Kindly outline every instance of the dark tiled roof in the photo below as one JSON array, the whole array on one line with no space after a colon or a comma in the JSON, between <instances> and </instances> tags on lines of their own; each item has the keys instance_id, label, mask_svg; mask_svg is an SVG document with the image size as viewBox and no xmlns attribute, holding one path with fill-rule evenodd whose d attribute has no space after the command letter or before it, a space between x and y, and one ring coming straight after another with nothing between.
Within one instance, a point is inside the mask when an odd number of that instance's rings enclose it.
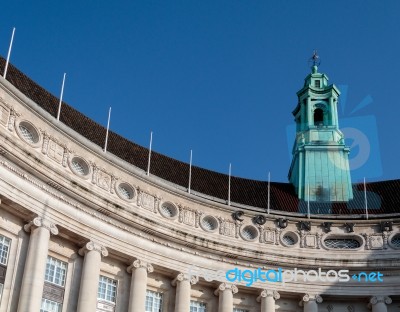
<instances>
[{"instance_id":1,"label":"dark tiled roof","mask_svg":"<svg viewBox=\"0 0 400 312\"><path fill-rule=\"evenodd\" d=\"M368 208L371 213L391 213L400 212L400 180L375 182L367 184L368 196ZM10 64L8 68L7 79L11 83L24 94L53 116L56 116L58 107L58 99ZM231 177L231 201L250 206L267 208L267 193L268 185L266 181L251 180L238 177ZM59 120L67 126L99 146L103 146L106 129L64 102ZM191 186L191 190L227 201L228 187L228 175L193 166ZM151 174L186 188L188 186L189 164L179 161L152 151L151 168ZM143 170L147 170L148 149L134 143L115 133L110 131L108 143L108 152ZM306 212L307 208L306 203L298 201L293 187L287 183L270 182L270 209L290 212ZM311 203L310 207L311 213L356 214L361 214L365 213L363 185L355 184L353 188L355 196L351 202L327 204L319 203ZM0 72L4 73L5 60L0 56Z\"/></svg>"}]
</instances>

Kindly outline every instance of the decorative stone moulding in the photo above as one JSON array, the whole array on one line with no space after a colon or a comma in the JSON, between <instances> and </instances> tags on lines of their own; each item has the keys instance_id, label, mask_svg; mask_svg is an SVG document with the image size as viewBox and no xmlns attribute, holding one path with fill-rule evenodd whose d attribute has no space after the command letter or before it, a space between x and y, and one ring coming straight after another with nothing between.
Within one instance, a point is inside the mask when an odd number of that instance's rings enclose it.
<instances>
[{"instance_id":1,"label":"decorative stone moulding","mask_svg":"<svg viewBox=\"0 0 400 312\"><path fill-rule=\"evenodd\" d=\"M91 241L89 241L81 248L78 250L79 255L83 256L87 253L93 251L99 252L101 256L106 257L108 256L108 250L103 246L95 242Z\"/></svg>"},{"instance_id":2,"label":"decorative stone moulding","mask_svg":"<svg viewBox=\"0 0 400 312\"><path fill-rule=\"evenodd\" d=\"M20 114L19 113L15 111L15 110L11 105L9 113L9 117L7 125L8 130L12 132L14 131L14 129L16 118L20 116Z\"/></svg>"},{"instance_id":3,"label":"decorative stone moulding","mask_svg":"<svg viewBox=\"0 0 400 312\"><path fill-rule=\"evenodd\" d=\"M7 127L8 123L8 119L10 114L10 108L1 97L0 100L0 125Z\"/></svg>"},{"instance_id":4,"label":"decorative stone moulding","mask_svg":"<svg viewBox=\"0 0 400 312\"><path fill-rule=\"evenodd\" d=\"M41 136L38 130L33 124L28 121L24 120L16 122L16 131L19 137L24 141L33 147L40 147Z\"/></svg>"},{"instance_id":5,"label":"decorative stone moulding","mask_svg":"<svg viewBox=\"0 0 400 312\"><path fill-rule=\"evenodd\" d=\"M173 203L169 202L162 202L160 206L159 207L159 211L162 216L169 219L177 219L178 217L178 208Z\"/></svg>"},{"instance_id":6,"label":"decorative stone moulding","mask_svg":"<svg viewBox=\"0 0 400 312\"><path fill-rule=\"evenodd\" d=\"M129 201L133 201L134 200L136 196L136 192L134 188L129 184L125 182L122 182L115 185L116 194L121 198L121 199Z\"/></svg>"},{"instance_id":7,"label":"decorative stone moulding","mask_svg":"<svg viewBox=\"0 0 400 312\"><path fill-rule=\"evenodd\" d=\"M296 247L298 244L300 240L300 238L298 234L294 232L290 231L286 231L281 233L280 238L281 244L287 247Z\"/></svg>"},{"instance_id":8,"label":"decorative stone moulding","mask_svg":"<svg viewBox=\"0 0 400 312\"><path fill-rule=\"evenodd\" d=\"M236 211L232 213L232 217L235 221L239 221L241 222L245 220L241 217L245 214L244 213L243 211Z\"/></svg>"},{"instance_id":9,"label":"decorative stone moulding","mask_svg":"<svg viewBox=\"0 0 400 312\"><path fill-rule=\"evenodd\" d=\"M324 249L331 250L339 250L343 251L348 250L358 250L363 249L365 245L365 241L363 237L359 235L353 234L332 234L330 235L326 235L324 239L322 241L322 246Z\"/></svg>"},{"instance_id":10,"label":"decorative stone moulding","mask_svg":"<svg viewBox=\"0 0 400 312\"><path fill-rule=\"evenodd\" d=\"M24 230L27 232L31 232L33 229L42 227L47 229L52 235L58 235L59 232L58 229L55 224L45 218L37 217L25 225L24 226Z\"/></svg>"},{"instance_id":11,"label":"decorative stone moulding","mask_svg":"<svg viewBox=\"0 0 400 312\"><path fill-rule=\"evenodd\" d=\"M279 228L283 229L287 227L288 225L288 220L283 218L278 218L276 221Z\"/></svg>"},{"instance_id":12,"label":"decorative stone moulding","mask_svg":"<svg viewBox=\"0 0 400 312\"><path fill-rule=\"evenodd\" d=\"M388 237L388 241L387 241L390 247L394 249L400 249L400 233L398 232L394 233L393 233Z\"/></svg>"},{"instance_id":13,"label":"decorative stone moulding","mask_svg":"<svg viewBox=\"0 0 400 312\"><path fill-rule=\"evenodd\" d=\"M82 158L83 157L77 156L72 156L71 158L70 156L69 166L72 172L76 175L81 177L85 179L89 179L89 174L91 171L90 167L87 161Z\"/></svg>"},{"instance_id":14,"label":"decorative stone moulding","mask_svg":"<svg viewBox=\"0 0 400 312\"><path fill-rule=\"evenodd\" d=\"M133 270L137 269L142 268L146 269L147 273L151 273L154 272L154 267L149 263L140 259L135 259L129 267L127 267L127 271L128 273L132 273Z\"/></svg>"},{"instance_id":15,"label":"decorative stone moulding","mask_svg":"<svg viewBox=\"0 0 400 312\"><path fill-rule=\"evenodd\" d=\"M264 215L257 215L253 217L253 220L254 224L259 225L264 225L266 223L267 219Z\"/></svg>"},{"instance_id":16,"label":"decorative stone moulding","mask_svg":"<svg viewBox=\"0 0 400 312\"><path fill-rule=\"evenodd\" d=\"M218 220L214 217L210 215L205 215L207 216L203 216L200 220L200 226L204 231L209 232L216 232L218 229L219 224Z\"/></svg>"},{"instance_id":17,"label":"decorative stone moulding","mask_svg":"<svg viewBox=\"0 0 400 312\"><path fill-rule=\"evenodd\" d=\"M255 241L259 236L259 232L257 228L255 226L251 225L243 225L240 230L240 234L241 238L247 241Z\"/></svg>"},{"instance_id":18,"label":"decorative stone moulding","mask_svg":"<svg viewBox=\"0 0 400 312\"><path fill-rule=\"evenodd\" d=\"M331 232L331 228L333 224L333 222L323 222L321 225L325 232L327 233Z\"/></svg>"}]
</instances>

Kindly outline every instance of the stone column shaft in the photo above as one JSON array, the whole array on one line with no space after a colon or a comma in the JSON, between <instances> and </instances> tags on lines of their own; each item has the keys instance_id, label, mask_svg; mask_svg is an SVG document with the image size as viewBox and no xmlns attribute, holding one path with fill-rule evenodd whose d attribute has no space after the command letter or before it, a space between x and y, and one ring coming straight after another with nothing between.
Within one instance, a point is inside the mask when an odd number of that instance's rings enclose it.
<instances>
[{"instance_id":1,"label":"stone column shaft","mask_svg":"<svg viewBox=\"0 0 400 312\"><path fill-rule=\"evenodd\" d=\"M127 269L128 273L132 273L130 292L128 312L145 312L145 305L147 285L147 273L153 272L153 268L152 265L140 260L135 260Z\"/></svg>"},{"instance_id":2,"label":"stone column shaft","mask_svg":"<svg viewBox=\"0 0 400 312\"><path fill-rule=\"evenodd\" d=\"M306 123L305 116L306 115L305 112L305 105L302 100L300 104L300 120L301 118L300 125L300 129L298 130L303 131L305 130Z\"/></svg>"},{"instance_id":3,"label":"stone column shaft","mask_svg":"<svg viewBox=\"0 0 400 312\"><path fill-rule=\"evenodd\" d=\"M275 291L264 289L261 293L257 300L259 303L261 300L261 312L275 312L275 300L279 299L280 298L280 294L276 291Z\"/></svg>"},{"instance_id":4,"label":"stone column shaft","mask_svg":"<svg viewBox=\"0 0 400 312\"><path fill-rule=\"evenodd\" d=\"M190 310L191 290L191 286L198 282L198 276L191 276L181 273L170 283L174 286L176 286L176 292L175 307L174 312L185 312Z\"/></svg>"},{"instance_id":5,"label":"stone column shaft","mask_svg":"<svg viewBox=\"0 0 400 312\"><path fill-rule=\"evenodd\" d=\"M31 233L22 282L20 293L18 308L18 312L40 311L41 306L46 266L50 233L56 235L58 234L58 230L54 224L44 219L38 217L23 227L27 231L31 231Z\"/></svg>"},{"instance_id":6,"label":"stone column shaft","mask_svg":"<svg viewBox=\"0 0 400 312\"><path fill-rule=\"evenodd\" d=\"M311 99L309 96L307 99L307 108L308 124L309 128L310 126L314 126L314 115L312 110L312 106Z\"/></svg>"},{"instance_id":7,"label":"stone column shaft","mask_svg":"<svg viewBox=\"0 0 400 312\"><path fill-rule=\"evenodd\" d=\"M77 312L83 312L96 311L97 301L97 296L99 280L100 268L101 260L101 256L107 256L108 254L107 250L103 247L93 242L88 242L84 247L79 250L79 254L84 256L84 260L81 278L77 310Z\"/></svg>"},{"instance_id":8,"label":"stone column shaft","mask_svg":"<svg viewBox=\"0 0 400 312\"><path fill-rule=\"evenodd\" d=\"M308 301L310 302L305 302L304 305L304 312L318 312L318 307L316 302L314 301Z\"/></svg>"},{"instance_id":9,"label":"stone column shaft","mask_svg":"<svg viewBox=\"0 0 400 312\"><path fill-rule=\"evenodd\" d=\"M214 293L215 295L219 295L219 305L218 312L232 312L233 308L233 294L234 294L238 292L238 290L236 286L232 284L222 283Z\"/></svg>"},{"instance_id":10,"label":"stone column shaft","mask_svg":"<svg viewBox=\"0 0 400 312\"><path fill-rule=\"evenodd\" d=\"M384 296L375 296L371 298L369 303L369 307L372 308L372 312L387 312L387 305L392 303L392 299L390 297Z\"/></svg>"},{"instance_id":11,"label":"stone column shaft","mask_svg":"<svg viewBox=\"0 0 400 312\"><path fill-rule=\"evenodd\" d=\"M322 303L323 302L323 298L322 300L321 296L315 294L311 295L312 294L307 294L305 295L304 295L301 302L300 301L300 306L303 306L304 309L302 310L305 312L318 312L318 303Z\"/></svg>"}]
</instances>

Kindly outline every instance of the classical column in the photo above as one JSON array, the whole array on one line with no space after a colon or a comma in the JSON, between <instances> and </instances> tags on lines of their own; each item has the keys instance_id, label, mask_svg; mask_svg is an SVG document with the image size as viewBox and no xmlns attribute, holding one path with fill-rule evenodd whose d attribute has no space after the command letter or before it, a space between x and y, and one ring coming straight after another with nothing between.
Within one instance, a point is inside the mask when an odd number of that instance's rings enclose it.
<instances>
[{"instance_id":1,"label":"classical column","mask_svg":"<svg viewBox=\"0 0 400 312\"><path fill-rule=\"evenodd\" d=\"M261 312L275 312L275 300L279 299L280 295L277 291L264 289L261 293L259 297L257 298L257 302L261 302Z\"/></svg>"},{"instance_id":2,"label":"classical column","mask_svg":"<svg viewBox=\"0 0 400 312\"><path fill-rule=\"evenodd\" d=\"M172 286L176 286L176 292L175 307L174 312L186 312L190 310L191 289L191 285L197 284L198 280L198 276L190 276L183 273L179 273L175 279L171 281Z\"/></svg>"},{"instance_id":3,"label":"classical column","mask_svg":"<svg viewBox=\"0 0 400 312\"><path fill-rule=\"evenodd\" d=\"M299 305L304 307L304 312L318 312L318 308L317 304L320 303L324 302L323 301L322 297L316 294L305 294L299 304Z\"/></svg>"},{"instance_id":4,"label":"classical column","mask_svg":"<svg viewBox=\"0 0 400 312\"><path fill-rule=\"evenodd\" d=\"M392 299L390 297L384 296L373 296L375 297L371 297L369 303L368 307L371 308L372 308L372 312L387 312L387 305L392 303Z\"/></svg>"},{"instance_id":5,"label":"classical column","mask_svg":"<svg viewBox=\"0 0 400 312\"><path fill-rule=\"evenodd\" d=\"M128 273L132 273L130 292L129 305L128 312L145 312L145 305L147 285L147 274L153 272L154 270L152 265L141 260L137 259L127 268Z\"/></svg>"},{"instance_id":6,"label":"classical column","mask_svg":"<svg viewBox=\"0 0 400 312\"><path fill-rule=\"evenodd\" d=\"M307 98L307 110L308 122L308 126L314 126L314 114L313 114L311 98L309 95Z\"/></svg>"},{"instance_id":7,"label":"classical column","mask_svg":"<svg viewBox=\"0 0 400 312\"><path fill-rule=\"evenodd\" d=\"M219 305L218 312L232 312L233 308L233 294L234 294L238 292L238 288L233 284L223 283L221 283L218 288L214 292L215 295L219 295Z\"/></svg>"},{"instance_id":8,"label":"classical column","mask_svg":"<svg viewBox=\"0 0 400 312\"><path fill-rule=\"evenodd\" d=\"M102 256L106 257L109 254L106 248L90 240L84 247L79 250L79 254L84 257L83 268L82 270L80 286L78 302L77 312L83 312L96 311L97 301L97 297L99 278L100 271L101 257Z\"/></svg>"},{"instance_id":9,"label":"classical column","mask_svg":"<svg viewBox=\"0 0 400 312\"><path fill-rule=\"evenodd\" d=\"M44 218L37 217L24 226L24 230L31 233L29 243L23 276L18 307L18 312L39 311L41 306L46 266L50 234L57 235L58 231L57 226Z\"/></svg>"}]
</instances>

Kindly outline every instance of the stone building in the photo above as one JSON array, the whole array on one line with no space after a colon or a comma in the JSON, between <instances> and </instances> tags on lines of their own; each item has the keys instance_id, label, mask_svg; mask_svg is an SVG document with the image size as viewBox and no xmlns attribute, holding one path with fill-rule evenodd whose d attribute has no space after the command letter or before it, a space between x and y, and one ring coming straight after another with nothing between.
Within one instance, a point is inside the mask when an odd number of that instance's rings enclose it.
<instances>
[{"instance_id":1,"label":"stone building","mask_svg":"<svg viewBox=\"0 0 400 312\"><path fill-rule=\"evenodd\" d=\"M289 174L292 184L251 180L228 176L197 167L191 167L191 189L188 190L189 165L157 153L152 153L150 173L147 174L148 150L110 131L107 152L102 151L106 130L67 104L63 104L60 120L56 119L59 100L10 64L6 80L0 76L0 312L73 311L158 312L301 312L325 311L330 312L400 312L400 255L399 180L367 183L369 218L365 215L363 185L352 184L346 167L335 168L325 165L333 151L341 155L340 164L348 165L347 152L338 124L336 108L339 92L336 87L327 85L327 77L314 70L306 79L304 88L298 93L299 102L294 112L298 131L295 139L294 158ZM320 155L321 163L310 161L311 154ZM5 60L0 58L0 72L4 72ZM230 187L230 202L225 201Z\"/></svg>"}]
</instances>

